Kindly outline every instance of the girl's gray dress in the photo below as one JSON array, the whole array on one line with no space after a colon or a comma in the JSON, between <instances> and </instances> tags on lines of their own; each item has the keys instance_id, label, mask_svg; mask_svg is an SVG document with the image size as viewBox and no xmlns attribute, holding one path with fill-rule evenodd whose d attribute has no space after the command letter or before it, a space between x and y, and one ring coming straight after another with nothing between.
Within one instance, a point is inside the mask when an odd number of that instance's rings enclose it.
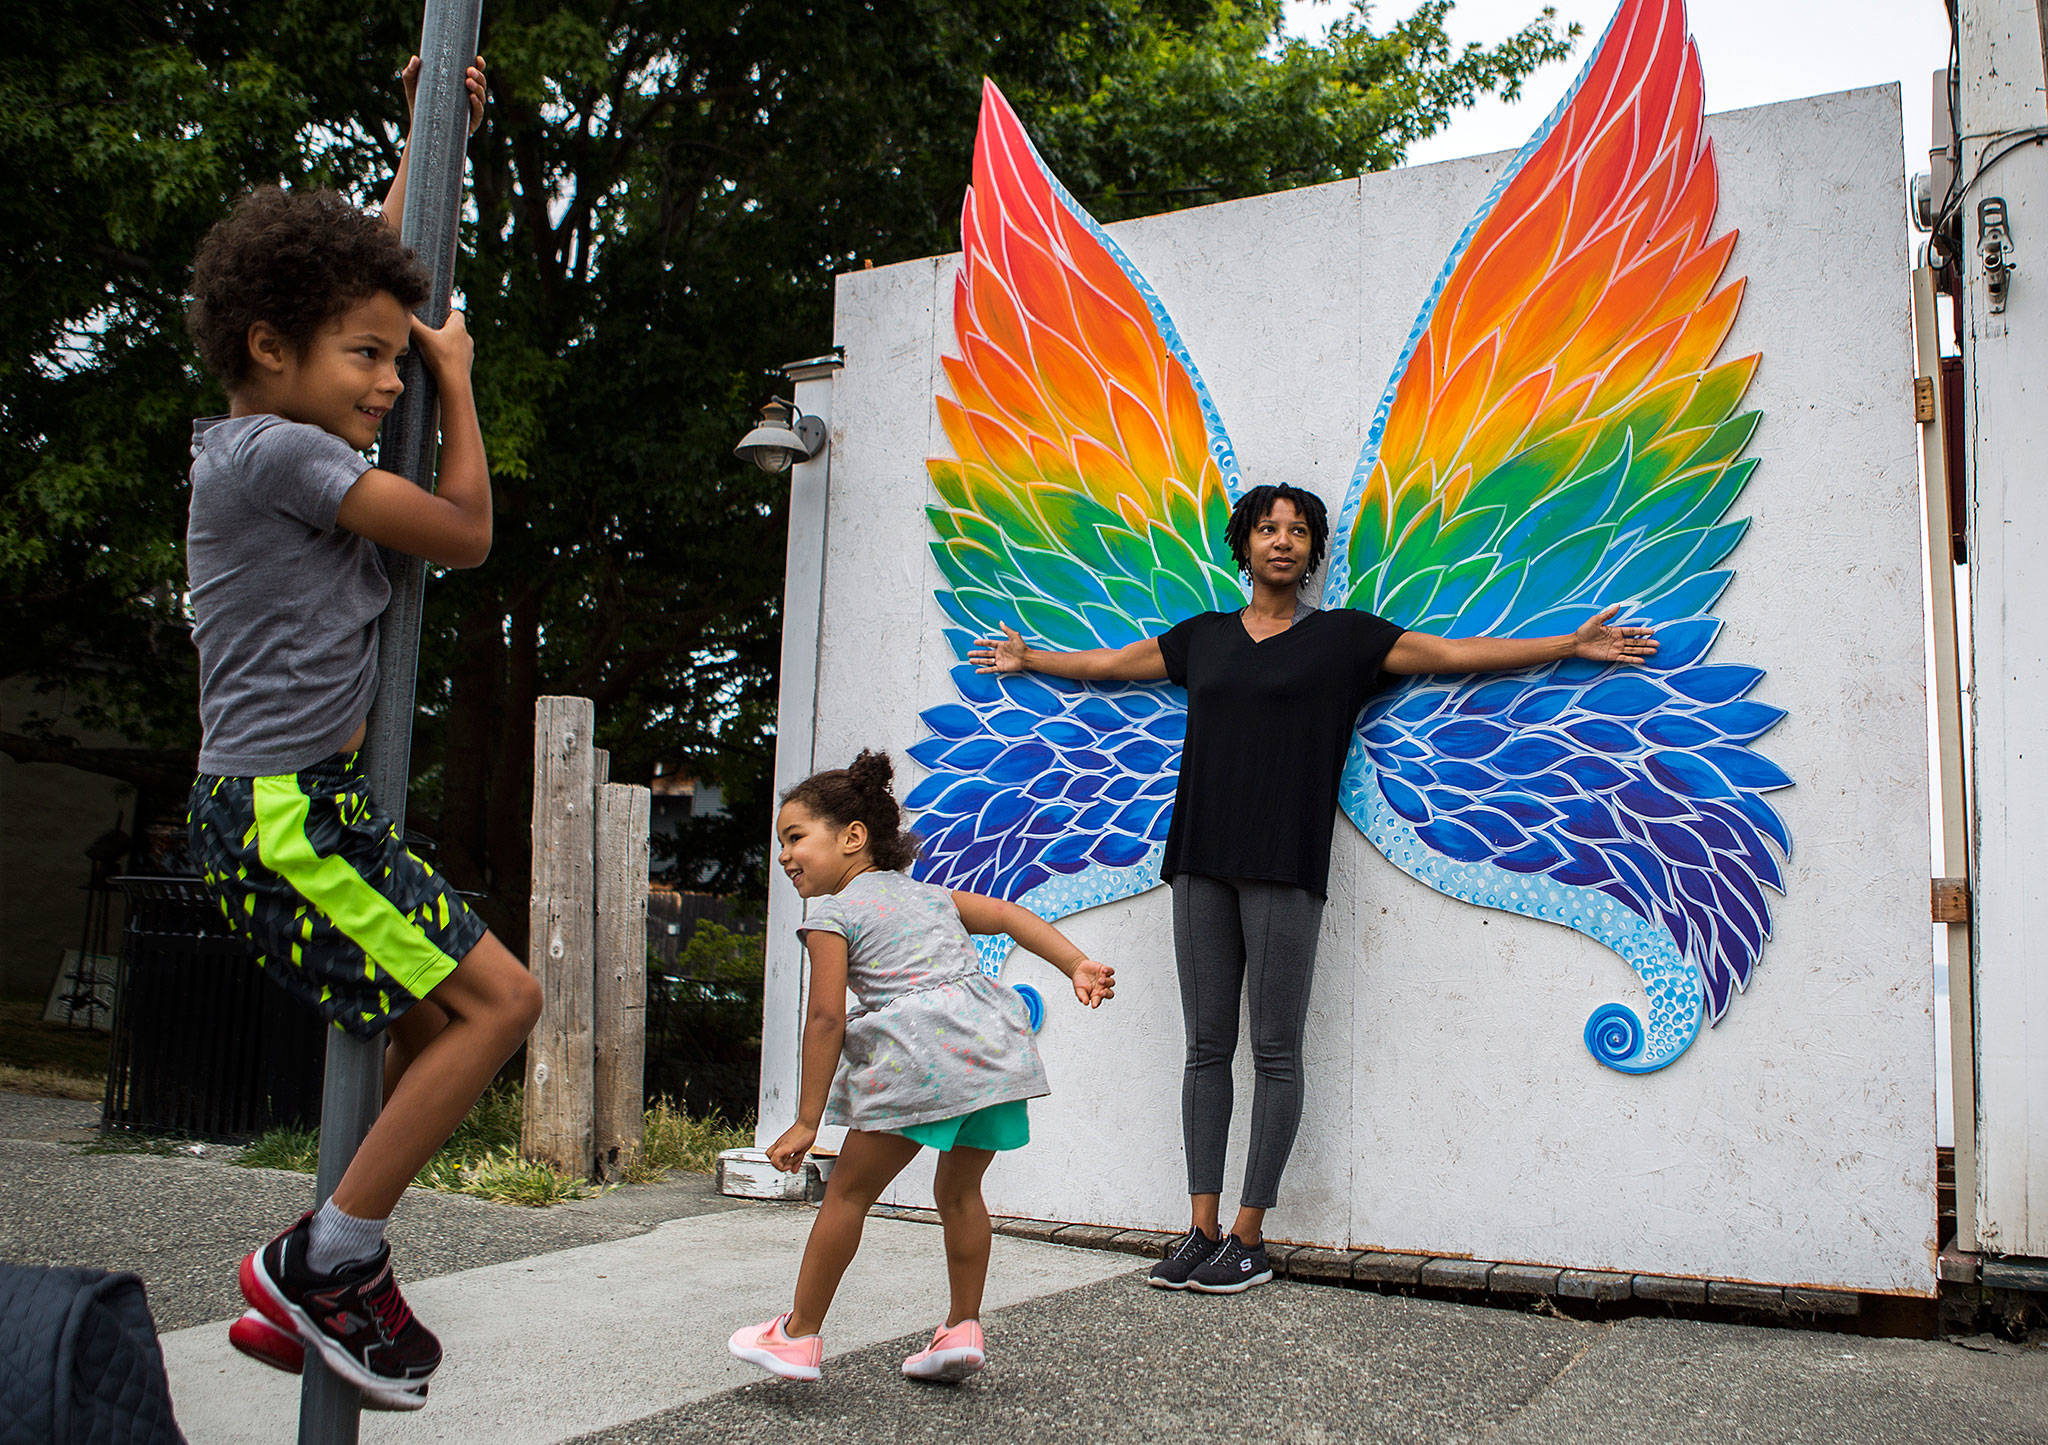
<instances>
[{"instance_id":1,"label":"girl's gray dress","mask_svg":"<svg viewBox=\"0 0 2048 1445\"><path fill-rule=\"evenodd\" d=\"M897 871L874 871L858 875L838 893L813 900L809 917L798 931L840 934L848 944L848 983L861 1007L847 1019L842 1058L826 1106L823 1123L886 1133L965 1115L996 1104L1046 1095L1050 1091L1022 997L981 971L972 942L947 889L916 881Z\"/></svg>"}]
</instances>

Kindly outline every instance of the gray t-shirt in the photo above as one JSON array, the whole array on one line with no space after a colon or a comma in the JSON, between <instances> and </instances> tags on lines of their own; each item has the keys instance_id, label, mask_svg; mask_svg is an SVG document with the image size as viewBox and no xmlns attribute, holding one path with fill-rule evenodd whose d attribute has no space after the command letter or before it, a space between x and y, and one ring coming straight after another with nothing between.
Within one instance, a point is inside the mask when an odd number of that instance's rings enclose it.
<instances>
[{"instance_id":1,"label":"gray t-shirt","mask_svg":"<svg viewBox=\"0 0 2048 1445\"><path fill-rule=\"evenodd\" d=\"M200 659L201 773L258 777L298 771L336 752L367 716L376 687L378 623L390 593L376 544L335 525L344 494L372 465L346 441L318 427L261 414L194 420L187 556L194 636Z\"/></svg>"}]
</instances>

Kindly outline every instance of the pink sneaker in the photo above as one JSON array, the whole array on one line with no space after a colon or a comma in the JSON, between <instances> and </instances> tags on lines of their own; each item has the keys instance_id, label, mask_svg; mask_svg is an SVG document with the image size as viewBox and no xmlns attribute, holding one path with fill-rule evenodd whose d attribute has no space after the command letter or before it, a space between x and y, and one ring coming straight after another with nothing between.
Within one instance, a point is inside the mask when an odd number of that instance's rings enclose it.
<instances>
[{"instance_id":1,"label":"pink sneaker","mask_svg":"<svg viewBox=\"0 0 2048 1445\"><path fill-rule=\"evenodd\" d=\"M938 1382L959 1382L983 1368L986 1358L984 1335L977 1320L968 1320L952 1326L943 1326L935 1331L931 1346L903 1360L902 1373L909 1378Z\"/></svg>"},{"instance_id":2,"label":"pink sneaker","mask_svg":"<svg viewBox=\"0 0 2048 1445\"><path fill-rule=\"evenodd\" d=\"M737 1358L759 1366L778 1376L789 1379L816 1382L821 1376L822 1338L816 1334L792 1339L785 1331L787 1312L765 1323L740 1329L731 1336L727 1348Z\"/></svg>"}]
</instances>

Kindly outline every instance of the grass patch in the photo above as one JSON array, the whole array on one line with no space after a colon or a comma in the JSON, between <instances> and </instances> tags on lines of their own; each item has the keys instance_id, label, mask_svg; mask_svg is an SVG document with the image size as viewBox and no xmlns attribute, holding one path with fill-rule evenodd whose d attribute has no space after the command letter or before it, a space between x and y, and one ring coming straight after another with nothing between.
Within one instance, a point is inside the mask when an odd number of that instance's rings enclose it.
<instances>
[{"instance_id":1,"label":"grass patch","mask_svg":"<svg viewBox=\"0 0 2048 1445\"><path fill-rule=\"evenodd\" d=\"M519 1150L524 1090L515 1084L490 1089L413 1182L418 1186L530 1207L543 1207L601 1192L586 1179L521 1159ZM728 1126L720 1118L691 1119L664 1100L646 1112L642 1146L627 1174L627 1182L651 1182L673 1169L708 1173L719 1150L751 1144L751 1126ZM318 1154L318 1131L286 1127L270 1130L242 1150L236 1164L315 1173Z\"/></svg>"},{"instance_id":2,"label":"grass patch","mask_svg":"<svg viewBox=\"0 0 2048 1445\"><path fill-rule=\"evenodd\" d=\"M584 1177L562 1173L548 1165L522 1160L515 1146L508 1146L461 1158L445 1147L414 1180L416 1185L489 1199L501 1203L531 1207L543 1207L601 1192Z\"/></svg>"},{"instance_id":3,"label":"grass patch","mask_svg":"<svg viewBox=\"0 0 2048 1445\"><path fill-rule=\"evenodd\" d=\"M0 1092L10 1092L50 1098L99 1101L104 1097L105 1078L84 1077L55 1069L19 1067L0 1062Z\"/></svg>"},{"instance_id":4,"label":"grass patch","mask_svg":"<svg viewBox=\"0 0 2048 1445\"><path fill-rule=\"evenodd\" d=\"M729 1125L716 1113L701 1119L692 1119L664 1098L644 1114L642 1145L625 1174L626 1182L651 1182L673 1169L706 1174L713 1170L717 1154L726 1149L751 1146L754 1134L750 1124Z\"/></svg>"},{"instance_id":5,"label":"grass patch","mask_svg":"<svg viewBox=\"0 0 2048 1445\"><path fill-rule=\"evenodd\" d=\"M43 1022L42 1003L18 999L0 1000L0 1064L31 1071L46 1071L81 1078L105 1078L109 1060L110 1034Z\"/></svg>"},{"instance_id":6,"label":"grass patch","mask_svg":"<svg viewBox=\"0 0 2048 1445\"><path fill-rule=\"evenodd\" d=\"M235 1162L245 1167L282 1169L306 1173L316 1173L318 1158L318 1134L316 1130L287 1125L273 1128L244 1147Z\"/></svg>"}]
</instances>

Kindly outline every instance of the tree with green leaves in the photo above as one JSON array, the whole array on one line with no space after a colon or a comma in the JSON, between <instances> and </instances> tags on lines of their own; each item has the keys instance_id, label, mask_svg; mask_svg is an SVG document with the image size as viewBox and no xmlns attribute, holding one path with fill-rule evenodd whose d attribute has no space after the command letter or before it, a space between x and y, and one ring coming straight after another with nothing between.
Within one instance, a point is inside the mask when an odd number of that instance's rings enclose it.
<instances>
[{"instance_id":1,"label":"tree with green leaves","mask_svg":"<svg viewBox=\"0 0 2048 1445\"><path fill-rule=\"evenodd\" d=\"M1514 94L1527 74L1570 48L1548 10L1496 45L1451 47L1442 0L1381 31L1356 3L1319 43L1284 37L1279 0L875 0L816 7L492 0L482 20L494 102L470 149L472 208L457 278L479 349L475 372L498 502L497 549L483 569L434 577L428 588L411 813L458 882L490 892L493 924L524 938L533 699L549 691L594 697L615 778L680 765L724 787L729 814L685 829L685 862L733 893L758 893L774 718L784 487L730 455L782 362L828 349L834 274L953 249L983 75L1001 83L1054 167L1103 221L1318 182L1389 166L1480 93ZM181 327L187 267L201 234L253 183L326 184L372 204L395 164L404 116L395 74L418 30L415 5L373 0L346 9L312 0L52 0L21 14L0 69L0 162L14 182L0 231L7 269L0 385L0 676L64 691L69 718L129 737L127 748L81 748L43 714L5 719L0 747L19 761L63 761L137 782L166 814L178 811L196 747L195 664L184 622L182 539L188 418L221 409Z\"/></svg>"}]
</instances>

